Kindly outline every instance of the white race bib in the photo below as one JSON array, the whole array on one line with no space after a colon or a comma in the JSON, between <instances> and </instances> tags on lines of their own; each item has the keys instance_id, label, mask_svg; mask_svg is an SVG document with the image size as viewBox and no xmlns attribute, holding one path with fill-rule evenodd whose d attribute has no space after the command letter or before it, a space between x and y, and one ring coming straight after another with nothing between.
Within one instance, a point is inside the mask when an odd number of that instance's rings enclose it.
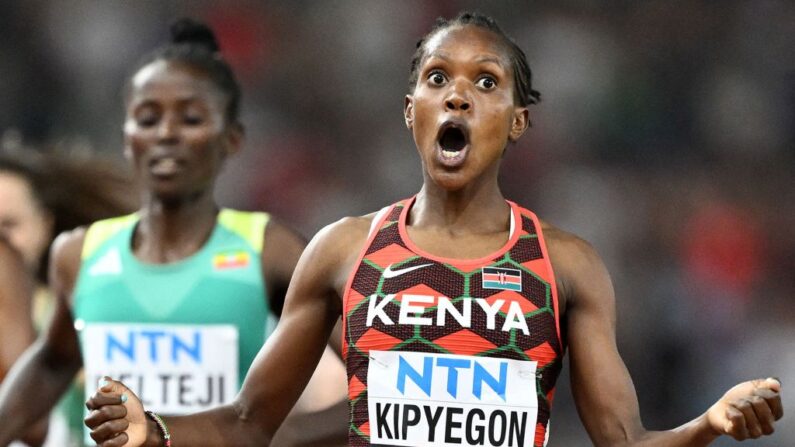
<instances>
[{"instance_id":1,"label":"white race bib","mask_svg":"<svg viewBox=\"0 0 795 447\"><path fill-rule=\"evenodd\" d=\"M536 384L537 362L469 356L392 351L370 351L368 375L368 402L370 441L374 444L409 446L494 446L533 447L538 407Z\"/></svg>"},{"instance_id":2,"label":"white race bib","mask_svg":"<svg viewBox=\"0 0 795 447\"><path fill-rule=\"evenodd\" d=\"M84 351L84 362L87 384L95 384L104 374L122 382L138 395L146 409L164 414L185 414L231 402L238 391L238 332L236 327L229 325L118 324L87 324L82 332ZM87 385L86 398L94 393L93 385Z\"/></svg>"}]
</instances>

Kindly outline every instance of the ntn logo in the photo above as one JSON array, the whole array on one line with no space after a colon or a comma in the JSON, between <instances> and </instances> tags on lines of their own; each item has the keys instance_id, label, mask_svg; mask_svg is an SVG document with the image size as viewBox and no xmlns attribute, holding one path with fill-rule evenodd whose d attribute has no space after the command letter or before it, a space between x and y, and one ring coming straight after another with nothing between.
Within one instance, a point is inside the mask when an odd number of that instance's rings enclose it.
<instances>
[{"instance_id":1,"label":"ntn logo","mask_svg":"<svg viewBox=\"0 0 795 447\"><path fill-rule=\"evenodd\" d=\"M121 357L133 362L143 358L156 362L166 359L176 362L185 357L189 358L198 363L202 362L202 335L200 331L193 331L186 333L157 329L143 329L141 330L130 330L123 333L116 331L106 331L105 336L105 357L107 361L113 361L116 357Z\"/></svg>"},{"instance_id":2,"label":"ntn logo","mask_svg":"<svg viewBox=\"0 0 795 447\"><path fill-rule=\"evenodd\" d=\"M498 396L505 402L506 397L508 365L507 361L499 361L495 371L495 360L491 361L489 366L475 359L434 356L423 356L422 361L422 368L416 368L401 354L399 361L396 387L401 394L405 394L407 378L429 397L431 397L433 383L441 383L440 379L434 380L435 375L441 375L446 384L446 391L452 398L457 398L460 390L459 384L471 384L471 395L480 400L482 397L485 384Z\"/></svg>"}]
</instances>

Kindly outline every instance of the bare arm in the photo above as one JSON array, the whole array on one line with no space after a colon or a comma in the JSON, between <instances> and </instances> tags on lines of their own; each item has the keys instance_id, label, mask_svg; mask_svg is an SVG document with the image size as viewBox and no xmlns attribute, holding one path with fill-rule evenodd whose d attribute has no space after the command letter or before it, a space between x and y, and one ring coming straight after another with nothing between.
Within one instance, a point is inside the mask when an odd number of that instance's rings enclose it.
<instances>
[{"instance_id":1,"label":"bare arm","mask_svg":"<svg viewBox=\"0 0 795 447\"><path fill-rule=\"evenodd\" d=\"M303 390L322 354L329 336L341 313L340 293L364 238L354 219L346 219L322 230L310 243L299 261L287 294L284 311L278 328L265 344L255 360L234 403L208 411L188 416L165 418L171 432L174 446L218 446L267 445ZM127 445L163 445L156 427L141 414L140 401L118 382L102 388L87 404L93 410L86 421L95 440L104 447ZM120 391L131 397L124 405L118 405Z\"/></svg>"},{"instance_id":2,"label":"bare arm","mask_svg":"<svg viewBox=\"0 0 795 447\"><path fill-rule=\"evenodd\" d=\"M550 236L550 254L559 277L560 289L566 298L566 313L570 353L572 389L580 416L595 446L641 446L648 447L705 446L724 433L740 440L772 433L774 421L782 416L778 382L753 381L739 385L731 390L704 414L673 430L656 432L645 430L640 419L638 402L634 386L616 347L615 336L615 296L609 276L601 260L590 245L580 239L557 230L547 232Z\"/></svg>"},{"instance_id":3,"label":"bare arm","mask_svg":"<svg viewBox=\"0 0 795 447\"><path fill-rule=\"evenodd\" d=\"M82 365L77 338L72 319L69 300L76 276L82 244L82 232L61 235L54 244L50 268L51 284L56 295L56 308L48 328L22 356L15 365L0 387L0 437L0 445L5 445L31 427L49 411L68 387L75 374Z\"/></svg>"},{"instance_id":4,"label":"bare arm","mask_svg":"<svg viewBox=\"0 0 795 447\"><path fill-rule=\"evenodd\" d=\"M273 443L280 446L292 446L343 445L347 440L348 406L344 391L342 399L329 405L329 399L336 395L335 387L347 387L343 371L338 378L341 363L338 348L340 344L341 330L339 320L328 343L337 354L323 355L309 383L297 403L276 434ZM266 282L271 310L276 316L281 316L284 305L285 295L297 263L306 245L304 238L278 222L271 219L266 229L262 255L263 276ZM310 410L306 407L315 408L326 403L322 410ZM313 430L306 430L311 426Z\"/></svg>"}]
</instances>

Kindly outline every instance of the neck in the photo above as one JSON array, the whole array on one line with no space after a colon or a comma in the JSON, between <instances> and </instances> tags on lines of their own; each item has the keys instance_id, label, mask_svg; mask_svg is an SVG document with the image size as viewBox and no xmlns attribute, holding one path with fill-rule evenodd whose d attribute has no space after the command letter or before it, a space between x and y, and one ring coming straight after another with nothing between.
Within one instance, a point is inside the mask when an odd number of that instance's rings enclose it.
<instances>
[{"instance_id":1,"label":"neck","mask_svg":"<svg viewBox=\"0 0 795 447\"><path fill-rule=\"evenodd\" d=\"M487 233L504 231L510 223L506 218L510 208L500 190L495 177L490 181L471 185L456 191L445 190L427 179L418 195L409 217L411 225L417 227L443 227L447 230L454 233Z\"/></svg>"},{"instance_id":2,"label":"neck","mask_svg":"<svg viewBox=\"0 0 795 447\"><path fill-rule=\"evenodd\" d=\"M151 262L170 262L182 259L198 251L208 239L215 225L218 210L211 194L202 194L195 197L178 201L166 201L150 196L145 198L140 220L133 239L133 249L141 259Z\"/></svg>"}]
</instances>

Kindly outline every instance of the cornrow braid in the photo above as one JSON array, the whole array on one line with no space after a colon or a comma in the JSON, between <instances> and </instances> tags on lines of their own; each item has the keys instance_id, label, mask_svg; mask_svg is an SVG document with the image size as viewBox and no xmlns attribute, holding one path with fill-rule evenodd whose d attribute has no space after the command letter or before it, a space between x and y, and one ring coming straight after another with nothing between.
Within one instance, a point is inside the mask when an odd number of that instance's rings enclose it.
<instances>
[{"instance_id":1,"label":"cornrow braid","mask_svg":"<svg viewBox=\"0 0 795 447\"><path fill-rule=\"evenodd\" d=\"M417 43L415 52L412 58L409 80L409 87L412 91L417 85L419 68L426 55L426 43L439 32L456 26L473 25L489 30L501 38L506 47L513 69L515 84L515 99L518 104L525 106L538 103L542 97L539 91L532 89L532 73L524 52L510 37L505 34L493 18L476 12L469 12L463 11L454 18L450 20L442 18L437 18L434 27Z\"/></svg>"},{"instance_id":2,"label":"cornrow braid","mask_svg":"<svg viewBox=\"0 0 795 447\"><path fill-rule=\"evenodd\" d=\"M241 90L238 82L231 67L221 55L220 48L213 32L207 25L187 18L183 18L173 23L170 28L171 39L169 43L153 51L142 58L132 73L136 73L144 67L158 60L173 61L185 64L203 71L209 78L228 98L225 116L229 123L238 122L241 97ZM125 91L125 97L129 94L131 81L134 76L129 76Z\"/></svg>"}]
</instances>

